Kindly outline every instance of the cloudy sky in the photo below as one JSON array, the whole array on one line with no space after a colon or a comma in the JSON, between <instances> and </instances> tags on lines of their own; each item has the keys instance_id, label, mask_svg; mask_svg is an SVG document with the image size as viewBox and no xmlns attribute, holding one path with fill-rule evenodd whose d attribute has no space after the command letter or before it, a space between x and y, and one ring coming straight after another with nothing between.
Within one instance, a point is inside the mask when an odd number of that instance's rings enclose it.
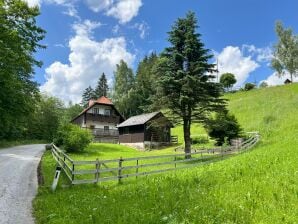
<instances>
[{"instance_id":1,"label":"cloudy sky","mask_svg":"<svg viewBox=\"0 0 298 224\"><path fill-rule=\"evenodd\" d=\"M39 25L47 31L46 39L42 42L47 46L47 49L39 51L36 56L45 63L42 68L37 68L35 78L40 84L41 90L58 97L65 101L79 102L83 90L90 85L94 87L99 76L104 72L108 77L110 85L113 81L113 70L122 58L135 70L139 61L146 55L154 51L159 53L168 45L167 38L167 33L176 19L185 15L187 11L192 10L197 14L200 27L198 32L202 34L203 43L214 53L214 61L218 60L219 73L230 72L235 74L238 80L234 87L240 87L246 82L259 82L266 79L269 85L281 84L285 78L278 78L270 67L270 60L272 56L272 47L277 39L274 30L275 20L281 20L286 27L293 27L295 34L298 29L298 2L293 0L205 0L72 0L26 0L30 6L39 5L41 13L37 20Z\"/></svg>"}]
</instances>

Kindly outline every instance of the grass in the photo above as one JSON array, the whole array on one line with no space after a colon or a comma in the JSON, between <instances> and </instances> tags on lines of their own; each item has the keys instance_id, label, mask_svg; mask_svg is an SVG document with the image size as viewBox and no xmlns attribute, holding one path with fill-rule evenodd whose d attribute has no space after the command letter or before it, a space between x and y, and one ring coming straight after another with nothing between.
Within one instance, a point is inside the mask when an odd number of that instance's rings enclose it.
<instances>
[{"instance_id":1,"label":"grass","mask_svg":"<svg viewBox=\"0 0 298 224\"><path fill-rule=\"evenodd\" d=\"M16 140L12 141L2 140L0 142L0 149L3 148L7 148L20 145L33 144L41 144L46 143L46 141L40 140Z\"/></svg>"},{"instance_id":2,"label":"grass","mask_svg":"<svg viewBox=\"0 0 298 224\"><path fill-rule=\"evenodd\" d=\"M105 186L89 185L69 187L63 189L59 188L54 194L48 190L53 177L53 162L48 152L43 156L42 171L45 176L45 184L39 188L39 193L34 202L34 213L38 223L49 223L53 224L68 223L187 223L297 223L298 203L298 155L297 150L298 140L297 136L298 124L298 84L261 89L227 95L226 98L230 99L229 107L246 131L259 130L262 137L261 143L252 151L215 163L195 168L146 177L136 180L126 181L120 185ZM108 158L112 149L105 148L105 153L99 155ZM124 156L134 156L132 152L128 150ZM112 151L113 157L123 153ZM143 153L164 153L161 151L155 151ZM172 132L181 133L178 128ZM201 130L199 126L196 130Z\"/></svg>"}]
</instances>

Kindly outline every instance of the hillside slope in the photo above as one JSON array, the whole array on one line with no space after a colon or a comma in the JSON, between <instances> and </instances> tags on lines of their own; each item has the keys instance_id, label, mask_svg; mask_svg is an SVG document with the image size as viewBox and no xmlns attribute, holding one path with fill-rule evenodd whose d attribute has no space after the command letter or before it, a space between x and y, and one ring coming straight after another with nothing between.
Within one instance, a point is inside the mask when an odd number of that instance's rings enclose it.
<instances>
[{"instance_id":1,"label":"hillside slope","mask_svg":"<svg viewBox=\"0 0 298 224\"><path fill-rule=\"evenodd\" d=\"M254 150L248 152L217 163L191 169L178 171L139 179L135 183L127 182L113 187L95 186L81 186L58 190L54 195L42 187L35 202L35 214L39 223L295 223L298 219L298 136L298 84L287 85L226 95L230 100L229 107L231 111L238 119L245 130L258 130L262 136L262 140ZM49 169L50 161L43 164L43 169Z\"/></svg>"}]
</instances>

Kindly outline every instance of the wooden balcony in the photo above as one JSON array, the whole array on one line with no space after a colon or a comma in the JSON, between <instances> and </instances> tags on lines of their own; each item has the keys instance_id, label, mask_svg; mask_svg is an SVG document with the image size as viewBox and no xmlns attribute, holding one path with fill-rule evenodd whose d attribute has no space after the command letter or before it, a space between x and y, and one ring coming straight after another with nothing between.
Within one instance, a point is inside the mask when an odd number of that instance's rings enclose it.
<instances>
[{"instance_id":1,"label":"wooden balcony","mask_svg":"<svg viewBox=\"0 0 298 224\"><path fill-rule=\"evenodd\" d=\"M90 130L92 134L96 137L118 137L119 135L119 134L118 130L107 130L100 128L86 128Z\"/></svg>"}]
</instances>

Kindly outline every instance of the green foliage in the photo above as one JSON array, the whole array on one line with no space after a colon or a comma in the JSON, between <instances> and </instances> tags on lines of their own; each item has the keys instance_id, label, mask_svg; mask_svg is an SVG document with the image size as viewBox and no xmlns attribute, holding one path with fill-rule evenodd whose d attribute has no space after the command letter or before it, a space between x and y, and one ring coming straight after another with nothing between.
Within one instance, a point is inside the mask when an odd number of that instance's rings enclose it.
<instances>
[{"instance_id":1,"label":"green foliage","mask_svg":"<svg viewBox=\"0 0 298 224\"><path fill-rule=\"evenodd\" d=\"M150 55L145 57L139 64L137 69L135 85L134 89L136 94L135 93L136 107L137 109L136 114L140 114L146 112L151 112L153 108L152 107L154 103L157 90L156 85L157 87L158 76L157 78L156 71L159 57L154 53Z\"/></svg>"},{"instance_id":2,"label":"green foliage","mask_svg":"<svg viewBox=\"0 0 298 224\"><path fill-rule=\"evenodd\" d=\"M64 149L68 152L79 152L84 151L87 146L91 143L92 139L93 138L91 133L86 129L81 129L79 126L71 124L68 124L61 126L58 132L54 142L56 144L59 146L63 145Z\"/></svg>"},{"instance_id":3,"label":"green foliage","mask_svg":"<svg viewBox=\"0 0 298 224\"><path fill-rule=\"evenodd\" d=\"M30 121L28 125L27 136L25 136L29 139L39 139L46 140L50 142L53 141L53 137L54 137L58 129L60 122L61 117L63 113L63 103L58 99L54 97L50 97L43 94L38 102L37 102L35 111L29 119Z\"/></svg>"},{"instance_id":4,"label":"green foliage","mask_svg":"<svg viewBox=\"0 0 298 224\"><path fill-rule=\"evenodd\" d=\"M102 96L107 96L108 94L109 87L108 86L107 80L105 74L106 73L102 73L101 77L99 79L96 87L94 93L96 98L98 98Z\"/></svg>"},{"instance_id":5,"label":"green foliage","mask_svg":"<svg viewBox=\"0 0 298 224\"><path fill-rule=\"evenodd\" d=\"M91 99L96 99L96 96L94 91L92 87L90 86L86 88L83 93L82 97L82 101L81 103L84 108L88 107L88 104Z\"/></svg>"},{"instance_id":6,"label":"green foliage","mask_svg":"<svg viewBox=\"0 0 298 224\"><path fill-rule=\"evenodd\" d=\"M220 82L223 86L224 88L229 89L234 85L237 81L234 74L230 73L225 73L223 74L222 74L220 78Z\"/></svg>"},{"instance_id":7,"label":"green foliage","mask_svg":"<svg viewBox=\"0 0 298 224\"><path fill-rule=\"evenodd\" d=\"M112 96L114 104L121 114L125 117L129 117L134 114L132 111L134 107L133 106L133 99L135 99L131 96L134 96L133 90L135 79L132 69L128 67L128 65L122 60L121 59L120 64L117 64L115 73L114 74L115 78L113 92L113 96Z\"/></svg>"},{"instance_id":8,"label":"green foliage","mask_svg":"<svg viewBox=\"0 0 298 224\"><path fill-rule=\"evenodd\" d=\"M23 138L27 128L28 121L28 116L34 111L36 101L39 97L38 92L37 83L32 80L34 72L34 66L41 66L42 63L34 58L35 52L40 48L45 48L38 43L44 38L45 31L36 25L36 18L39 14L38 7L32 8L28 7L24 1L18 0L2 0L0 3L0 28L1 32L0 37L0 93L0 139L10 139Z\"/></svg>"},{"instance_id":9,"label":"green foliage","mask_svg":"<svg viewBox=\"0 0 298 224\"><path fill-rule=\"evenodd\" d=\"M264 81L260 83L259 88L264 88L268 87L268 83L265 81Z\"/></svg>"},{"instance_id":10,"label":"green foliage","mask_svg":"<svg viewBox=\"0 0 298 224\"><path fill-rule=\"evenodd\" d=\"M161 55L158 68L159 84L161 89L163 102L159 101L161 105L170 110L176 120L183 120L185 147L185 152L189 152L191 145L190 133L191 123L205 121L210 112L224 107L224 100L220 98L222 90L220 84L213 82L209 80L215 77L209 74L215 71L214 64L210 64L209 61L212 57L208 49L204 49L204 45L200 39L200 34L196 33L197 25L197 20L194 13L190 12L183 18L179 18L175 23L169 33L169 37L170 47L166 48Z\"/></svg>"},{"instance_id":11,"label":"green foliage","mask_svg":"<svg viewBox=\"0 0 298 224\"><path fill-rule=\"evenodd\" d=\"M205 127L210 137L216 140L217 145L222 145L226 142L230 142L231 139L235 138L240 136L242 129L241 131L240 125L239 125L235 116L230 114L226 111L224 111L216 113L215 118L211 119L207 122L206 121Z\"/></svg>"},{"instance_id":12,"label":"green foliage","mask_svg":"<svg viewBox=\"0 0 298 224\"><path fill-rule=\"evenodd\" d=\"M208 136L191 136L192 144L207 144L209 141Z\"/></svg>"},{"instance_id":13,"label":"green foliage","mask_svg":"<svg viewBox=\"0 0 298 224\"><path fill-rule=\"evenodd\" d=\"M271 62L271 66L277 71L278 76L284 76L286 71L290 73L291 80L293 83L293 76L297 77L298 67L298 36L293 34L293 32L291 28L285 29L280 21L279 20L276 24L275 28L278 38L278 42L274 47L274 56Z\"/></svg>"},{"instance_id":14,"label":"green foliage","mask_svg":"<svg viewBox=\"0 0 298 224\"><path fill-rule=\"evenodd\" d=\"M256 87L255 84L251 83L246 83L244 87L244 90L247 91L254 89Z\"/></svg>"}]
</instances>

